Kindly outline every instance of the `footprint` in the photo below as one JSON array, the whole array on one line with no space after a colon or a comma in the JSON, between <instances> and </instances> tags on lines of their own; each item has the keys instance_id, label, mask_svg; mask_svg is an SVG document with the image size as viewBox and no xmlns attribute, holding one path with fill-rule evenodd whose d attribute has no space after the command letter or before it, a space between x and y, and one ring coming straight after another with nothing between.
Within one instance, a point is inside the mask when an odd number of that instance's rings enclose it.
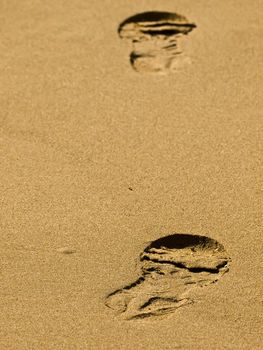
<instances>
[{"instance_id":1,"label":"footprint","mask_svg":"<svg viewBox=\"0 0 263 350\"><path fill-rule=\"evenodd\" d=\"M137 72L144 73L166 73L176 69L178 61L178 57L181 53L178 47L178 39L192 31L197 26L193 23L190 23L185 17L175 13L163 12L159 12L144 12L128 18L119 25L118 31L120 38L131 40L133 47L133 49L130 55L130 62L132 66Z\"/></svg>"},{"instance_id":2,"label":"footprint","mask_svg":"<svg viewBox=\"0 0 263 350\"><path fill-rule=\"evenodd\" d=\"M134 282L129 285L115 291L107 296L105 302L106 306L114 310L118 316L128 320L134 319L151 318L159 316L163 316L174 311L180 307L194 303L188 295L193 288L205 286L215 282L228 271L228 267L230 260L223 246L214 239L204 236L185 234L173 234L154 241L146 247L140 256L142 275Z\"/></svg>"}]
</instances>

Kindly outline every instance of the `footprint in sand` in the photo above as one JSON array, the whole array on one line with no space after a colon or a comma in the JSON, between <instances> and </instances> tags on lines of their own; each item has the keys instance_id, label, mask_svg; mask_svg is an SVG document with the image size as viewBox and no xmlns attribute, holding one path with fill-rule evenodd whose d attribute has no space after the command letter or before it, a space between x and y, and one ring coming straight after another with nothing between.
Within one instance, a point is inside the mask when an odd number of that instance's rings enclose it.
<instances>
[{"instance_id":1,"label":"footprint in sand","mask_svg":"<svg viewBox=\"0 0 263 350\"><path fill-rule=\"evenodd\" d=\"M143 73L166 73L175 70L179 61L178 57L182 53L178 47L178 39L192 31L197 26L193 23L190 23L185 17L175 13L163 12L159 12L144 12L128 18L119 25L118 31L120 38L131 40L133 47L130 57L130 61L133 68L137 71Z\"/></svg>"},{"instance_id":2,"label":"footprint in sand","mask_svg":"<svg viewBox=\"0 0 263 350\"><path fill-rule=\"evenodd\" d=\"M218 242L211 238L203 236L186 234L174 234L159 239L148 245L140 256L142 275L134 282L129 285L119 289L108 295L105 302L106 306L114 310L118 316L128 320L134 319L151 318L168 314L183 306L193 303L192 299L189 297L189 293L193 288L205 286L215 282L228 271L228 267L230 260L223 246Z\"/></svg>"}]
</instances>

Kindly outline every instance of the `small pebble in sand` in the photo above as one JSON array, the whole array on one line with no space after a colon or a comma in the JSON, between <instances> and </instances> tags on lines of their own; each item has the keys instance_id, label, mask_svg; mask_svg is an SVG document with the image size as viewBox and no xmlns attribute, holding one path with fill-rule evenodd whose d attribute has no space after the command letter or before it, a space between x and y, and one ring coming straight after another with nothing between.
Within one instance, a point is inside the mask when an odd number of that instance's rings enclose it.
<instances>
[{"instance_id":1,"label":"small pebble in sand","mask_svg":"<svg viewBox=\"0 0 263 350\"><path fill-rule=\"evenodd\" d=\"M76 253L76 250L68 247L61 247L63 248L59 248L58 247L57 252L64 254L72 254Z\"/></svg>"}]
</instances>

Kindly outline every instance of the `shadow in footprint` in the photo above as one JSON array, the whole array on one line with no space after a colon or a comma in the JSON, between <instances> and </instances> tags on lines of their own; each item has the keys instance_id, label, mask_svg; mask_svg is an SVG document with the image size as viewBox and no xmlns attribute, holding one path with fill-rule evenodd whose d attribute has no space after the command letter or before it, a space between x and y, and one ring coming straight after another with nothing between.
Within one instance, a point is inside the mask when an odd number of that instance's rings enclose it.
<instances>
[{"instance_id":1,"label":"shadow in footprint","mask_svg":"<svg viewBox=\"0 0 263 350\"><path fill-rule=\"evenodd\" d=\"M129 285L115 291L107 296L104 304L117 312L116 313L125 319L135 319L148 318L165 315L174 311L180 307L190 304L193 302L188 295L193 288L207 285L216 282L222 275L228 271L228 267L230 260L223 246L214 239L204 236L185 234L173 234L154 241L146 247L140 256L142 275L134 282Z\"/></svg>"},{"instance_id":2,"label":"shadow in footprint","mask_svg":"<svg viewBox=\"0 0 263 350\"><path fill-rule=\"evenodd\" d=\"M176 61L177 57L181 52L178 47L178 38L191 32L196 26L194 23L190 23L185 17L175 13L163 12L144 12L128 18L119 25L118 32L121 38L130 40L133 45L133 49L130 55L130 61L133 68L137 71L143 73L165 73L169 71L173 71L176 67Z\"/></svg>"}]
</instances>

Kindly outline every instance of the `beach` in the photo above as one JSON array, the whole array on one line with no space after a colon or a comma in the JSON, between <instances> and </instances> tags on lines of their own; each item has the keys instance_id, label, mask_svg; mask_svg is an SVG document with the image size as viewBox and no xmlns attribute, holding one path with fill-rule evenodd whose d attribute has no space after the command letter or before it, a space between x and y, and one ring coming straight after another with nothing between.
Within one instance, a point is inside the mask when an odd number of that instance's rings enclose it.
<instances>
[{"instance_id":1,"label":"beach","mask_svg":"<svg viewBox=\"0 0 263 350\"><path fill-rule=\"evenodd\" d=\"M0 136L1 231L0 348L13 350L32 349L106 349L259 350L263 345L262 326L262 202L263 118L262 79L263 29L261 22L263 6L261 1L224 0L219 2L182 0L104 1L82 0L66 1L13 0L0 2L1 30ZM149 267L142 269L141 255L152 242L172 234L198 235L210 238L224 247L228 269L217 282L191 289L191 302L166 315L127 320L118 309L107 306L107 297L121 288L130 298L132 287L124 289L143 275ZM174 69L163 72L149 72L131 65L132 42L119 36L118 28L127 18L148 11L162 11L179 14L196 25L190 33L180 38L182 55ZM184 260L180 268L188 268Z\"/></svg>"}]
</instances>

